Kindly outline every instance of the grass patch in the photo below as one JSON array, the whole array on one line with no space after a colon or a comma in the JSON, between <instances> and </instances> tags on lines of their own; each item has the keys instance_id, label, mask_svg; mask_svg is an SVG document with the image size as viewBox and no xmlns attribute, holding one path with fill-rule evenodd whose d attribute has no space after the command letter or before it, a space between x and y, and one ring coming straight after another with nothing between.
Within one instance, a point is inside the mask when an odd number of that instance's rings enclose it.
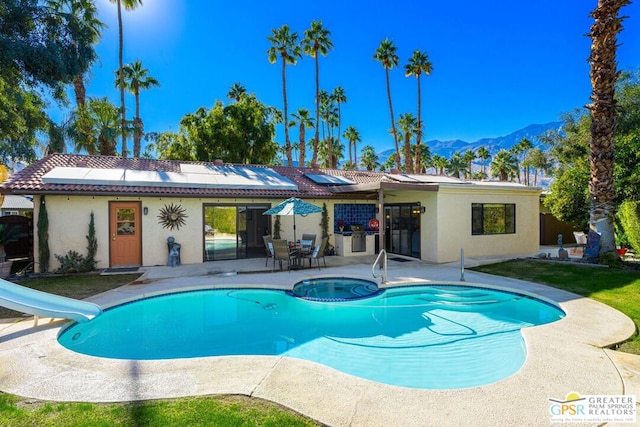
<instances>
[{"instance_id":1,"label":"grass patch","mask_svg":"<svg viewBox=\"0 0 640 427\"><path fill-rule=\"evenodd\" d=\"M137 279L141 274L109 275L102 276L96 273L90 273L88 274L58 275L26 279L18 282L20 285L53 294L81 300L127 284ZM11 318L22 317L23 314L0 306L0 318Z\"/></svg>"},{"instance_id":2,"label":"grass patch","mask_svg":"<svg viewBox=\"0 0 640 427\"><path fill-rule=\"evenodd\" d=\"M46 426L59 427L72 426L76 427L87 426L161 426L165 427L200 426L219 426L223 427L250 426L322 426L323 424L294 412L277 404L262 400L243 396L206 396L164 400L106 404L76 403L55 403L21 399L15 396L0 393L0 417L2 425L17 426Z\"/></svg>"},{"instance_id":3,"label":"grass patch","mask_svg":"<svg viewBox=\"0 0 640 427\"><path fill-rule=\"evenodd\" d=\"M602 268L575 263L556 263L534 260L513 260L471 268L471 270L529 281L548 285L584 296L606 304L622 312L632 319L638 328L640 324L640 304L637 303L640 292L640 271L616 268ZM636 333L633 338L621 345L619 350L640 355L640 336Z\"/></svg>"}]
</instances>

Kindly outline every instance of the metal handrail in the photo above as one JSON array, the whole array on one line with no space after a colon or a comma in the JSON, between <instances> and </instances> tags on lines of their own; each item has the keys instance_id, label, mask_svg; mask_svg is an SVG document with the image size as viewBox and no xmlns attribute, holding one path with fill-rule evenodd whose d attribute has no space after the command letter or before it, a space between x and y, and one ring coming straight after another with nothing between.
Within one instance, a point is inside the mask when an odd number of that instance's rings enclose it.
<instances>
[{"instance_id":1,"label":"metal handrail","mask_svg":"<svg viewBox=\"0 0 640 427\"><path fill-rule=\"evenodd\" d=\"M387 255L386 250L382 249L381 249L377 257L372 266L372 273L373 277L377 279L379 277L383 278L382 279L381 284L383 284L387 282L388 275L387 272ZM383 254L384 255L383 264L382 263L383 273L379 275L375 272L376 265L379 263L380 258Z\"/></svg>"}]
</instances>

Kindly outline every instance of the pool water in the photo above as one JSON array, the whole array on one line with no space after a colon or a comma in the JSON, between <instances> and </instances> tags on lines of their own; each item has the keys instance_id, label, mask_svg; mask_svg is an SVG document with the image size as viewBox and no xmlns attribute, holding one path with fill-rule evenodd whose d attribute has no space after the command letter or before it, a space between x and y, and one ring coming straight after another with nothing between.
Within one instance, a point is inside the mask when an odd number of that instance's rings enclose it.
<instances>
[{"instance_id":1,"label":"pool water","mask_svg":"<svg viewBox=\"0 0 640 427\"><path fill-rule=\"evenodd\" d=\"M111 308L90 322L72 325L61 333L58 341L69 350L100 357L138 360L240 355L279 355L310 360L365 379L398 386L429 389L452 389L478 386L498 381L517 372L526 360L526 349L520 328L552 322L565 316L559 308L536 299L516 294L466 286L421 285L386 289L372 297L347 301L316 301L293 297L283 291L259 289L219 289L170 294L142 300Z\"/></svg>"}]
</instances>

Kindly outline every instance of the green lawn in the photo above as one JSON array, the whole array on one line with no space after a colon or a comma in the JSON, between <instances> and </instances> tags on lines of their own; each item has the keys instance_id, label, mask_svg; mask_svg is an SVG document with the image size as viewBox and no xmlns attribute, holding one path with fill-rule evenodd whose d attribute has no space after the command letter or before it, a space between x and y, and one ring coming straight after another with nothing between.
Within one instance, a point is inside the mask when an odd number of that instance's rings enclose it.
<instances>
[{"instance_id":1,"label":"green lawn","mask_svg":"<svg viewBox=\"0 0 640 427\"><path fill-rule=\"evenodd\" d=\"M634 321L637 327L640 323L640 271L631 269L611 268L574 263L568 263L547 262L539 260L514 260L476 267L470 269L477 271L545 284L584 296L606 304L624 313ZM637 333L633 338L622 345L619 350L640 355L640 338Z\"/></svg>"},{"instance_id":2,"label":"green lawn","mask_svg":"<svg viewBox=\"0 0 640 427\"><path fill-rule=\"evenodd\" d=\"M293 412L274 403L258 399L241 396L210 396L194 397L166 400L104 404L40 402L0 393L0 426L46 426L57 427L70 426L79 427L146 426L181 427L214 426L218 427L255 426L322 426L322 424Z\"/></svg>"}]
</instances>

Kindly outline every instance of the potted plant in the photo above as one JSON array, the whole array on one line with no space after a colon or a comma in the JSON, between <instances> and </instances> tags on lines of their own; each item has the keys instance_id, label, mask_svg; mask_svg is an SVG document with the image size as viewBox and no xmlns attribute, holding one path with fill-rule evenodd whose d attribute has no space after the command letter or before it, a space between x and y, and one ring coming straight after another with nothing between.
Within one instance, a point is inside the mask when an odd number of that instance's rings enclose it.
<instances>
[{"instance_id":1,"label":"potted plant","mask_svg":"<svg viewBox=\"0 0 640 427\"><path fill-rule=\"evenodd\" d=\"M14 226L10 226L6 224L0 224L0 278L5 279L11 274L12 261L6 261L6 254L4 246L5 244L17 241L20 235L19 229Z\"/></svg>"}]
</instances>

